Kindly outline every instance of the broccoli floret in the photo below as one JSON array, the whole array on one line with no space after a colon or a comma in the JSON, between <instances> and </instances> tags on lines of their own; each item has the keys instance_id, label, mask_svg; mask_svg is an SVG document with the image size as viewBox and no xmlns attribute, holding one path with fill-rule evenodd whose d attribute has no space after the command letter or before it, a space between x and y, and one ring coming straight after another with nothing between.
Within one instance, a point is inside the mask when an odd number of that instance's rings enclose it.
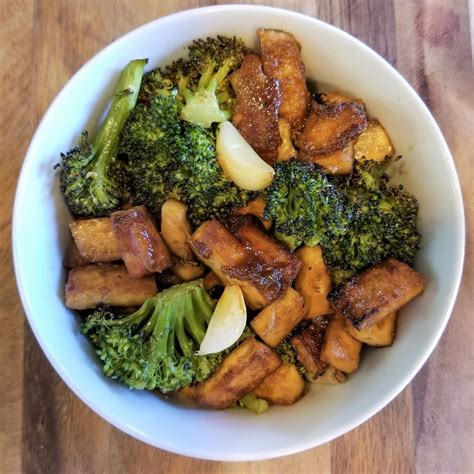
<instances>
[{"instance_id":1,"label":"broccoli floret","mask_svg":"<svg viewBox=\"0 0 474 474\"><path fill-rule=\"evenodd\" d=\"M304 163L295 159L277 163L274 167L275 175L272 183L266 193L266 199L265 218L274 220L275 227L274 232L277 239L284 242L292 250L303 244L312 247L322 242L324 235L330 225L340 233L345 232L347 224L341 211L344 207L343 198L336 185L323 174L316 171L313 165ZM337 218L333 213L337 212Z\"/></svg>"},{"instance_id":2,"label":"broccoli floret","mask_svg":"<svg viewBox=\"0 0 474 474\"><path fill-rule=\"evenodd\" d=\"M88 316L82 327L82 333L87 335L95 346L103 365L105 375L123 383L131 388L152 390L157 389L164 393L175 391L181 388L206 379L214 372L224 357L235 345L222 352L205 356L194 355L203 339L215 305L202 285L202 280L197 280L192 282L174 286L145 301L140 309L128 316L119 318L110 311L99 309ZM247 330L237 343L249 334Z\"/></svg>"},{"instance_id":3,"label":"broccoli floret","mask_svg":"<svg viewBox=\"0 0 474 474\"><path fill-rule=\"evenodd\" d=\"M61 154L62 166L60 176L60 188L72 213L79 216L104 216L118 208L126 195L123 171L116 159L120 133L131 111L134 107L137 99L144 70L147 60L133 60L125 67L120 76L109 110L94 139L89 143L87 132L83 133L79 145L65 154Z\"/></svg>"},{"instance_id":4,"label":"broccoli floret","mask_svg":"<svg viewBox=\"0 0 474 474\"><path fill-rule=\"evenodd\" d=\"M326 263L332 267L336 284L346 280L355 274L389 257L393 257L412 265L421 244L421 235L417 232L418 203L415 197L404 190L402 186L390 186L388 176L384 173L386 165L373 162L365 162L356 164L353 174L341 183L341 190L346 198L347 215L351 222L343 234L328 233L323 242L323 253Z\"/></svg>"},{"instance_id":5,"label":"broccoli floret","mask_svg":"<svg viewBox=\"0 0 474 474\"><path fill-rule=\"evenodd\" d=\"M247 50L242 40L235 37L218 36L215 38L211 38L195 40L189 47L189 58L185 60L179 60L168 67L164 74L167 78L171 79L178 88L178 98L182 104L181 119L208 129L214 123L218 123L231 119L234 94L229 83L229 74L238 68L243 60Z\"/></svg>"},{"instance_id":6,"label":"broccoli floret","mask_svg":"<svg viewBox=\"0 0 474 474\"><path fill-rule=\"evenodd\" d=\"M275 219L275 236L293 249L302 244L310 246L321 244L325 262L331 268L336 284L346 280L364 269L389 257L394 257L411 265L421 244L421 237L417 230L418 203L415 198L400 187L390 186L384 170L386 165L372 162L357 163L350 177L328 177L312 166L293 160L275 164L276 173L273 183L267 191L265 217Z\"/></svg>"},{"instance_id":7,"label":"broccoli floret","mask_svg":"<svg viewBox=\"0 0 474 474\"><path fill-rule=\"evenodd\" d=\"M161 208L165 200L172 197L188 204L188 215L193 224L198 225L208 219L225 217L232 208L245 205L251 197L249 192L238 187L226 178L218 162L214 138L211 130L179 120L177 96L173 91L161 95L162 88L153 89L157 96L149 97L147 102L138 103L123 130L120 145L120 153L125 163L135 203L146 205L156 219L160 218Z\"/></svg>"}]
</instances>

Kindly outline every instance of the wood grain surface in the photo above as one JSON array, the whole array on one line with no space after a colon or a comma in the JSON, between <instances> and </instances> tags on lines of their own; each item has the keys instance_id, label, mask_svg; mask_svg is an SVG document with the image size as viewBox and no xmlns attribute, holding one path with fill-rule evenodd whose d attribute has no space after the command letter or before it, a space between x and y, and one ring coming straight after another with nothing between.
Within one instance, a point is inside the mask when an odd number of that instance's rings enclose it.
<instances>
[{"instance_id":1,"label":"wood grain surface","mask_svg":"<svg viewBox=\"0 0 474 474\"><path fill-rule=\"evenodd\" d=\"M304 0L256 2L295 10L327 21L358 37L382 55L406 77L431 109L449 143L462 184L468 225L468 239L465 268L460 293L451 319L439 345L413 382L387 407L365 424L332 442L308 451L276 460L247 463L219 463L182 457L144 445L110 426L87 407L66 387L44 357L26 323L15 285L11 254L11 214L17 178L27 146L38 123L53 98L80 66L108 43L141 24L175 11L224 2L189 0L97 0L93 1L53 0L0 0L0 95L2 99L0 118L0 182L2 198L0 202L0 262L3 274L0 294L0 472L53 473L131 473L148 471L178 473L301 473L472 473L474 438L474 365L473 242L474 78L472 62L473 14L465 0Z\"/></svg>"}]
</instances>

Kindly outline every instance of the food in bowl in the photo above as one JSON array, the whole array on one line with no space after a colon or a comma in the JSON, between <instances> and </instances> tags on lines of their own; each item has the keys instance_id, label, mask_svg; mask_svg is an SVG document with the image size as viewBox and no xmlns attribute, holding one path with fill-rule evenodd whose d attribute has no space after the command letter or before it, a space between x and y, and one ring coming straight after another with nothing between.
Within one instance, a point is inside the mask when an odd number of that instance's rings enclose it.
<instances>
[{"instance_id":1,"label":"food in bowl","mask_svg":"<svg viewBox=\"0 0 474 474\"><path fill-rule=\"evenodd\" d=\"M339 384L358 368L362 345L389 346L394 342L398 310L424 290L424 280L411 266L421 242L416 224L418 207L415 197L390 182L384 168L397 158L387 132L375 118L368 117L363 100L332 91L317 93L308 89L299 44L291 33L259 28L260 53L250 51L240 38L220 36L196 40L189 46L189 55L167 66L144 73L146 60L132 60L123 70L108 112L93 140L84 134L79 145L61 157L61 191L76 220L69 226L74 242L64 262L70 268L66 291L66 306L84 313L83 331L96 348L106 375L132 388L182 394L205 408L223 409L238 403L259 413L269 404L292 405L307 392L306 382Z\"/></svg>"}]
</instances>

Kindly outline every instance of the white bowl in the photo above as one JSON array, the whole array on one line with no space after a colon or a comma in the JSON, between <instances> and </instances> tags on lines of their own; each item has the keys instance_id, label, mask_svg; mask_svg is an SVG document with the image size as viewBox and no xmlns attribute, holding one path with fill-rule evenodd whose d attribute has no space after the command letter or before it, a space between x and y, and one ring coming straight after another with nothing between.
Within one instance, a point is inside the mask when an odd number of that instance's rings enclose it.
<instances>
[{"instance_id":1,"label":"white bowl","mask_svg":"<svg viewBox=\"0 0 474 474\"><path fill-rule=\"evenodd\" d=\"M322 444L356 427L389 403L412 379L433 350L449 318L460 282L464 250L464 218L461 193L453 162L443 136L427 108L406 81L385 61L365 45L342 31L315 19L285 10L243 5L214 7L186 11L157 20L129 33L103 50L78 71L53 102L35 133L24 162L18 186L14 210L13 247L17 283L29 322L46 356L65 382L89 407L116 427L149 444L184 455L217 460L255 460L290 454ZM130 390L105 378L90 344L79 332L79 320L64 306L63 289L66 274L61 262L69 240L68 225L70 217L58 188L57 174L52 169L62 151L68 150L84 128L94 130L122 67L132 58L150 57L149 67L166 64L169 59L183 54L183 47L193 39L221 33L240 36L251 46L256 46L255 30L259 27L282 29L293 33L301 44L308 77L365 100L369 112L380 120L389 132L398 153L404 156L404 171L399 180L420 199L420 229L425 239L416 266L428 281L424 294L406 307L401 314L398 335L392 348L365 351L359 371L350 377L348 383L338 386L311 386L308 394L293 407L274 407L260 417L241 409L210 411L183 406L151 393Z\"/></svg>"}]
</instances>

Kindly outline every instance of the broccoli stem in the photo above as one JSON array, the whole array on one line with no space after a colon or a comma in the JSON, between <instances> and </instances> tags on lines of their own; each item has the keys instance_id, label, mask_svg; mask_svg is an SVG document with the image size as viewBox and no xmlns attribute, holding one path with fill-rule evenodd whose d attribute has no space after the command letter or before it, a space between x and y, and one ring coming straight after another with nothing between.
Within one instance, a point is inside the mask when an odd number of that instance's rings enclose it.
<instances>
[{"instance_id":1,"label":"broccoli stem","mask_svg":"<svg viewBox=\"0 0 474 474\"><path fill-rule=\"evenodd\" d=\"M97 174L97 177L105 177L108 169L117 152L120 133L131 111L135 106L140 88L144 68L147 63L148 59L132 60L123 70L121 74L109 109L94 139L91 144L92 152L96 158L91 169L92 172Z\"/></svg>"}]
</instances>

